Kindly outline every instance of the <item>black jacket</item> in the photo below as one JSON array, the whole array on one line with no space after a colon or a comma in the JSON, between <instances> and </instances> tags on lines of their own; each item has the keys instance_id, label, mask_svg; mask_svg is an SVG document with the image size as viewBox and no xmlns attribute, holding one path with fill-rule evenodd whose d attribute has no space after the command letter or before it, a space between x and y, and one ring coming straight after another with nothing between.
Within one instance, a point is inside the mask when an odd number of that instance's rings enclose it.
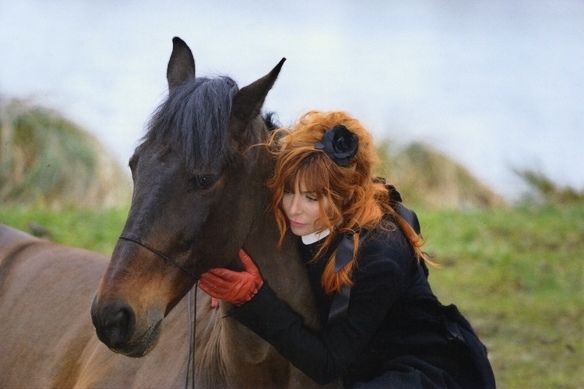
<instances>
[{"instance_id":1,"label":"black jacket","mask_svg":"<svg viewBox=\"0 0 584 389\"><path fill-rule=\"evenodd\" d=\"M343 320L335 324L325 325L321 333L315 333L304 326L301 318L277 298L266 282L252 300L232 310L231 315L273 345L284 357L318 383L325 384L341 376L346 387L352 387L355 382L366 382L406 365L415 375L422 374L438 387L494 387L494 380L485 349L466 321L453 306L445 307L440 304L432 292L427 280L427 269L416 258L403 233L399 229L371 231L361 245L357 265L351 274L355 285L351 290L347 313ZM327 323L329 312L333 297L324 293L320 283L325 261L310 262L319 242L309 246L301 245L322 323ZM411 377L416 383L420 377Z\"/></svg>"}]
</instances>

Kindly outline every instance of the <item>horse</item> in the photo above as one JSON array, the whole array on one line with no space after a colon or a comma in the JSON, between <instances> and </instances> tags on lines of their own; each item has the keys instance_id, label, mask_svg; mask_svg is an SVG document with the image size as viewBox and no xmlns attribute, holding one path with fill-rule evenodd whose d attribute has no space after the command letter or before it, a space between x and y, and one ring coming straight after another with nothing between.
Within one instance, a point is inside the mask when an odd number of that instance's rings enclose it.
<instances>
[{"instance_id":1,"label":"horse","mask_svg":"<svg viewBox=\"0 0 584 389\"><path fill-rule=\"evenodd\" d=\"M90 318L90 308L96 289L109 261L106 256L86 250L56 244L47 240L38 238L4 225L0 225L0 388L160 388L183 387L186 367L188 320L183 314L186 310L186 304L181 302L175 314L169 316L161 345L148 358L134 359L113 353L98 340ZM180 358L181 354L185 356L183 364Z\"/></svg>"},{"instance_id":2,"label":"horse","mask_svg":"<svg viewBox=\"0 0 584 389\"><path fill-rule=\"evenodd\" d=\"M261 111L265 98L277 79L284 59L265 76L240 89L230 77L195 77L195 63L191 50L185 42L175 36L167 69L168 97L153 115L147 132L130 160L134 189L128 218L110 259L95 253L42 240L0 225L0 363L0 377L4 387L76 387L80 388L151 387L250 388L320 387L282 357L266 342L228 316L229 304L221 302L219 308L213 307L209 296L195 287L199 275L213 267L241 268L236 253L242 247L253 257L265 280L304 320L307 326L316 330L320 325L304 267L299 257L294 238L287 234L278 249L279 233L269 204L270 194L264 183L273 171L273 158L263 143L269 135L268 124ZM326 387L341 386L337 381Z\"/></svg>"}]
</instances>

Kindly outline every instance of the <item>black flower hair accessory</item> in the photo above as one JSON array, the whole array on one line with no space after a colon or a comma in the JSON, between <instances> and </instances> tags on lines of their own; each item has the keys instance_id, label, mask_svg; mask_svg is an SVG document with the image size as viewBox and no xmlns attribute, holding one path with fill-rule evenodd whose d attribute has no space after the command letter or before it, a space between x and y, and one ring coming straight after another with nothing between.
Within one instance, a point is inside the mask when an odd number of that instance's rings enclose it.
<instances>
[{"instance_id":1,"label":"black flower hair accessory","mask_svg":"<svg viewBox=\"0 0 584 389\"><path fill-rule=\"evenodd\" d=\"M358 136L350 131L343 125L337 125L326 131L321 142L315 144L314 149L324 150L327 155L332 158L337 165L344 167L348 166L349 163L356 154L358 149Z\"/></svg>"}]
</instances>

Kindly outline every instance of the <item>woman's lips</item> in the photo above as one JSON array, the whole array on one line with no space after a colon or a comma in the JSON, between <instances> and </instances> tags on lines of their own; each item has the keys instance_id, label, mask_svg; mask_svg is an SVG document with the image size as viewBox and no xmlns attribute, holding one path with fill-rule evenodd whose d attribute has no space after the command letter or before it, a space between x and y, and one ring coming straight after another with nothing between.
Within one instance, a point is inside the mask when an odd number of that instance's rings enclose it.
<instances>
[{"instance_id":1,"label":"woman's lips","mask_svg":"<svg viewBox=\"0 0 584 389\"><path fill-rule=\"evenodd\" d=\"M299 228L305 226L305 224L304 223L300 223L295 221L290 221L290 226L292 227Z\"/></svg>"}]
</instances>

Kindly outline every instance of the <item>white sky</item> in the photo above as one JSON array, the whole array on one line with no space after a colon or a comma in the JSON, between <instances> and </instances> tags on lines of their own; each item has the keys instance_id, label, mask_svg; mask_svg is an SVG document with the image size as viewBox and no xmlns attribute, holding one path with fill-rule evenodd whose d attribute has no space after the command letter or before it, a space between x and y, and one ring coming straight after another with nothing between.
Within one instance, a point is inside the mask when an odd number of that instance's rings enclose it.
<instances>
[{"instance_id":1,"label":"white sky","mask_svg":"<svg viewBox=\"0 0 584 389\"><path fill-rule=\"evenodd\" d=\"M125 165L132 152L150 114L166 94L165 73L174 35L183 38L194 52L198 75L229 75L243 87L268 72L283 57L288 58L265 107L278 113L281 123L288 124L308 109L339 109L348 111L367 125L378 140L386 138L402 143L422 139L468 167L479 178L501 194L517 197L521 182L510 169L539 169L559 183L584 189L584 108L584 2L555 0L526 1L514 0L340 1L278 2L272 0L174 1L128 0L0 0L0 94L9 97L33 98L35 102L55 108L97 135Z\"/></svg>"}]
</instances>

